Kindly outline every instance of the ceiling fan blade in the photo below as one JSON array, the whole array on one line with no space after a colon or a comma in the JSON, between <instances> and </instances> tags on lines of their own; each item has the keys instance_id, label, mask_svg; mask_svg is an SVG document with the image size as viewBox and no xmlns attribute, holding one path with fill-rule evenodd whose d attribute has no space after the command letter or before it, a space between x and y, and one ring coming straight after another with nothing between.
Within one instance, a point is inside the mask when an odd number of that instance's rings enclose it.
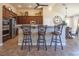
<instances>
[{"instance_id":1,"label":"ceiling fan blade","mask_svg":"<svg viewBox=\"0 0 79 59\"><path fill-rule=\"evenodd\" d=\"M49 6L47 5L39 5L42 6Z\"/></svg>"},{"instance_id":2,"label":"ceiling fan blade","mask_svg":"<svg viewBox=\"0 0 79 59\"><path fill-rule=\"evenodd\" d=\"M38 8L39 4L40 3L36 3L36 5L34 9Z\"/></svg>"},{"instance_id":3,"label":"ceiling fan blade","mask_svg":"<svg viewBox=\"0 0 79 59\"><path fill-rule=\"evenodd\" d=\"M37 5L34 9L38 8L40 6L49 6L47 5L41 5L38 3L35 4Z\"/></svg>"},{"instance_id":4,"label":"ceiling fan blade","mask_svg":"<svg viewBox=\"0 0 79 59\"><path fill-rule=\"evenodd\" d=\"M38 8L38 7L37 5L34 9Z\"/></svg>"},{"instance_id":5,"label":"ceiling fan blade","mask_svg":"<svg viewBox=\"0 0 79 59\"><path fill-rule=\"evenodd\" d=\"M37 4L38 7L39 5L39 3L35 3Z\"/></svg>"}]
</instances>

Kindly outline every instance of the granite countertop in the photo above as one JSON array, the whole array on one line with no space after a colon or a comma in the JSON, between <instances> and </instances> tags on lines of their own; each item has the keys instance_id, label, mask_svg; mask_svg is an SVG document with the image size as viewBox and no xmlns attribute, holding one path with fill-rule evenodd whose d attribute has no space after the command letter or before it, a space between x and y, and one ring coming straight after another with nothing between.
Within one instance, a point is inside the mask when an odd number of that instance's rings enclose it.
<instances>
[{"instance_id":1,"label":"granite countertop","mask_svg":"<svg viewBox=\"0 0 79 59\"><path fill-rule=\"evenodd\" d=\"M38 25L31 25L31 27L33 27L37 28ZM47 24L47 28L53 28L55 26L48 26ZM20 25L16 25L17 28L22 26L22 24ZM29 25L31 24L27 24L25 25Z\"/></svg>"}]
</instances>

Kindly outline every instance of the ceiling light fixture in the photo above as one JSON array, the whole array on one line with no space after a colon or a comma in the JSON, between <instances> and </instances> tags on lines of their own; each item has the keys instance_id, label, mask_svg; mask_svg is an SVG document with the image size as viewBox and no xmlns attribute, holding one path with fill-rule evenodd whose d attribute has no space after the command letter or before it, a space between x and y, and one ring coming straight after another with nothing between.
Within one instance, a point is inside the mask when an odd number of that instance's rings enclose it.
<instances>
[{"instance_id":1,"label":"ceiling light fixture","mask_svg":"<svg viewBox=\"0 0 79 59\"><path fill-rule=\"evenodd\" d=\"M49 11L52 11L52 6L51 5L48 7Z\"/></svg>"},{"instance_id":2,"label":"ceiling light fixture","mask_svg":"<svg viewBox=\"0 0 79 59\"><path fill-rule=\"evenodd\" d=\"M68 8L66 4L61 4L64 6L65 10L65 18L69 16L67 15L68 13Z\"/></svg>"},{"instance_id":3,"label":"ceiling light fixture","mask_svg":"<svg viewBox=\"0 0 79 59\"><path fill-rule=\"evenodd\" d=\"M13 10L9 7L8 9L11 11Z\"/></svg>"}]
</instances>

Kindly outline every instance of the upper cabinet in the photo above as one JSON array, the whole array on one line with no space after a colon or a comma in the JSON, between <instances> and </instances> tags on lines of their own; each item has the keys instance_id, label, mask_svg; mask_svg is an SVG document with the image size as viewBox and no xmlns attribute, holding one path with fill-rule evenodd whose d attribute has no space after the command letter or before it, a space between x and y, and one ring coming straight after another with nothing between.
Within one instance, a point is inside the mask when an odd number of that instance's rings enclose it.
<instances>
[{"instance_id":1,"label":"upper cabinet","mask_svg":"<svg viewBox=\"0 0 79 59\"><path fill-rule=\"evenodd\" d=\"M3 19L9 19L11 17L17 17L17 15L13 12L8 9L4 6L3 7Z\"/></svg>"},{"instance_id":2,"label":"upper cabinet","mask_svg":"<svg viewBox=\"0 0 79 59\"><path fill-rule=\"evenodd\" d=\"M18 10L17 13L18 16L43 16L42 12L43 14L43 9L31 9L27 8L25 9L16 9Z\"/></svg>"},{"instance_id":3,"label":"upper cabinet","mask_svg":"<svg viewBox=\"0 0 79 59\"><path fill-rule=\"evenodd\" d=\"M43 16L17 16L17 24L32 24L30 23L34 21L36 24L43 24Z\"/></svg>"},{"instance_id":4,"label":"upper cabinet","mask_svg":"<svg viewBox=\"0 0 79 59\"><path fill-rule=\"evenodd\" d=\"M43 16L42 12L43 14L43 9L29 9L27 8L26 10L22 9L18 10L18 12L17 16L18 14L17 19L17 24L34 24L32 23L37 24L43 24Z\"/></svg>"}]
</instances>

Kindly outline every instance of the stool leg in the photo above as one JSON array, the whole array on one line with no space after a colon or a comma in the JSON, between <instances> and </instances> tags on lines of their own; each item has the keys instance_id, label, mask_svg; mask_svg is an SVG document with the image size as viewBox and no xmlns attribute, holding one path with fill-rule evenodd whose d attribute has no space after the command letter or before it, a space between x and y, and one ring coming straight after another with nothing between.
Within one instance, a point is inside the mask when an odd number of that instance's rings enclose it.
<instances>
[{"instance_id":1,"label":"stool leg","mask_svg":"<svg viewBox=\"0 0 79 59\"><path fill-rule=\"evenodd\" d=\"M55 44L55 50L56 52L57 44L57 36L55 36L55 41L56 39Z\"/></svg>"},{"instance_id":2,"label":"stool leg","mask_svg":"<svg viewBox=\"0 0 79 59\"><path fill-rule=\"evenodd\" d=\"M25 50L27 46L27 41L23 43L25 43Z\"/></svg>"},{"instance_id":3,"label":"stool leg","mask_svg":"<svg viewBox=\"0 0 79 59\"><path fill-rule=\"evenodd\" d=\"M47 50L46 39L45 41L45 49Z\"/></svg>"},{"instance_id":4,"label":"stool leg","mask_svg":"<svg viewBox=\"0 0 79 59\"><path fill-rule=\"evenodd\" d=\"M28 47L30 52L30 42L28 42Z\"/></svg>"},{"instance_id":5,"label":"stool leg","mask_svg":"<svg viewBox=\"0 0 79 59\"><path fill-rule=\"evenodd\" d=\"M23 36L22 47L21 45L21 50L23 50L24 42L25 36Z\"/></svg>"},{"instance_id":6,"label":"stool leg","mask_svg":"<svg viewBox=\"0 0 79 59\"><path fill-rule=\"evenodd\" d=\"M43 50L45 48L47 51L46 39L45 41L45 36L39 35L38 34L37 46L38 51L40 47L40 43L44 43L43 44ZM40 41L40 40L44 40L41 42Z\"/></svg>"},{"instance_id":7,"label":"stool leg","mask_svg":"<svg viewBox=\"0 0 79 59\"><path fill-rule=\"evenodd\" d=\"M63 47L60 35L59 35L61 47L62 51L63 49Z\"/></svg>"},{"instance_id":8,"label":"stool leg","mask_svg":"<svg viewBox=\"0 0 79 59\"><path fill-rule=\"evenodd\" d=\"M45 48L45 44L43 40L43 50Z\"/></svg>"},{"instance_id":9,"label":"stool leg","mask_svg":"<svg viewBox=\"0 0 79 59\"><path fill-rule=\"evenodd\" d=\"M39 38L37 41L37 50L39 50Z\"/></svg>"},{"instance_id":10,"label":"stool leg","mask_svg":"<svg viewBox=\"0 0 79 59\"><path fill-rule=\"evenodd\" d=\"M28 44L29 46L29 50L30 52L30 48L32 47L32 41L31 36L30 34L28 40L30 40Z\"/></svg>"},{"instance_id":11,"label":"stool leg","mask_svg":"<svg viewBox=\"0 0 79 59\"><path fill-rule=\"evenodd\" d=\"M46 41L45 38L45 34L43 37L44 40L43 40L45 48L46 51L47 49Z\"/></svg>"},{"instance_id":12,"label":"stool leg","mask_svg":"<svg viewBox=\"0 0 79 59\"><path fill-rule=\"evenodd\" d=\"M30 35L31 46L32 48L32 40Z\"/></svg>"},{"instance_id":13,"label":"stool leg","mask_svg":"<svg viewBox=\"0 0 79 59\"><path fill-rule=\"evenodd\" d=\"M21 50L23 50L24 39L22 42Z\"/></svg>"},{"instance_id":14,"label":"stool leg","mask_svg":"<svg viewBox=\"0 0 79 59\"><path fill-rule=\"evenodd\" d=\"M28 39L27 35L24 43L25 43L25 50L27 46L27 37Z\"/></svg>"},{"instance_id":15,"label":"stool leg","mask_svg":"<svg viewBox=\"0 0 79 59\"><path fill-rule=\"evenodd\" d=\"M52 46L53 38L53 34L52 37L50 44L50 48Z\"/></svg>"},{"instance_id":16,"label":"stool leg","mask_svg":"<svg viewBox=\"0 0 79 59\"><path fill-rule=\"evenodd\" d=\"M31 41L31 48L32 46L32 39Z\"/></svg>"},{"instance_id":17,"label":"stool leg","mask_svg":"<svg viewBox=\"0 0 79 59\"><path fill-rule=\"evenodd\" d=\"M42 47L43 45L43 50L45 48L44 39L42 43L43 43Z\"/></svg>"}]
</instances>

